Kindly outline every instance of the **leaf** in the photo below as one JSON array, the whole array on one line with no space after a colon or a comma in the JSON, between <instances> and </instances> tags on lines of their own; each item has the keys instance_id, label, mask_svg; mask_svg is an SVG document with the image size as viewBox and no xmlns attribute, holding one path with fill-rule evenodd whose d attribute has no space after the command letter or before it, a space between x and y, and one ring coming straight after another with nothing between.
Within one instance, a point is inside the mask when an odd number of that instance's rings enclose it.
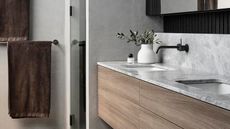
<instances>
[{"instance_id":1,"label":"leaf","mask_svg":"<svg viewBox=\"0 0 230 129\"><path fill-rule=\"evenodd\" d=\"M127 36L123 33L117 33L117 38L122 39L120 40L125 40L123 39L127 40L127 43L131 43L132 42L136 45L138 46L142 44L155 44L153 43L159 44L162 42L157 38L157 34L155 34L154 30L146 30L141 34L140 35L138 31L134 31L130 29L130 34L131 35Z\"/></svg>"},{"instance_id":2,"label":"leaf","mask_svg":"<svg viewBox=\"0 0 230 129\"><path fill-rule=\"evenodd\" d=\"M134 33L131 29L130 31L131 35L134 35Z\"/></svg>"}]
</instances>

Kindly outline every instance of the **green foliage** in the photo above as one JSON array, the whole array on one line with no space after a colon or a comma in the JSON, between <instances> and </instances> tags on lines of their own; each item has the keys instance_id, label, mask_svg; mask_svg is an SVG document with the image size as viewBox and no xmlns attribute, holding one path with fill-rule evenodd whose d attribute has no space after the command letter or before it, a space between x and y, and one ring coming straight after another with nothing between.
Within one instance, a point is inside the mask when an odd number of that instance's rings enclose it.
<instances>
[{"instance_id":1,"label":"green foliage","mask_svg":"<svg viewBox=\"0 0 230 129\"><path fill-rule=\"evenodd\" d=\"M127 36L123 33L117 33L117 38L121 39L122 40L127 40L127 43L134 42L136 46L137 45L138 46L142 44L159 44L162 42L158 39L157 34L155 34L154 30L148 31L147 29L143 34L139 34L138 31L134 31L130 30L130 36Z\"/></svg>"}]
</instances>

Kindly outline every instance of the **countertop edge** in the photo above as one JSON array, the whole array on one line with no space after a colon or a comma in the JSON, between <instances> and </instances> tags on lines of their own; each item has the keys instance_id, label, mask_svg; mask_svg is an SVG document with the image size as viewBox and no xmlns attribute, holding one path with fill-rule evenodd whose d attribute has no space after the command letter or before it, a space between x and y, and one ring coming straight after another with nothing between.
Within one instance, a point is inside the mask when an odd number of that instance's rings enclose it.
<instances>
[{"instance_id":1,"label":"countertop edge","mask_svg":"<svg viewBox=\"0 0 230 129\"><path fill-rule=\"evenodd\" d=\"M206 96L202 95L196 94L188 92L182 89L175 87L171 85L165 84L165 83L154 80L149 80L136 75L125 71L107 64L105 64L109 62L97 62L97 65L110 69L123 74L127 75L131 77L135 77L133 78L138 79L158 86L169 90L186 96L190 97L194 99L201 100L199 101L205 102L214 106L216 106L230 111L230 105L228 104L224 104L224 102L220 102L212 97L210 96L204 95ZM114 63L116 63L115 61Z\"/></svg>"}]
</instances>

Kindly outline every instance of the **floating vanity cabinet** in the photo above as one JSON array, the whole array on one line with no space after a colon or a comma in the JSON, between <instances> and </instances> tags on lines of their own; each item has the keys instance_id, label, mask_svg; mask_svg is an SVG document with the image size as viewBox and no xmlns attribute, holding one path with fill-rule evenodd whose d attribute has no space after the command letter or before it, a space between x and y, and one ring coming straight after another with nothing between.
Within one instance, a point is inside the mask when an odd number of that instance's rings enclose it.
<instances>
[{"instance_id":1,"label":"floating vanity cabinet","mask_svg":"<svg viewBox=\"0 0 230 129\"><path fill-rule=\"evenodd\" d=\"M98 112L100 117L112 127L115 129L138 129L139 127L139 118L138 118L140 113L139 98L139 80L137 80L128 76L122 74L99 66L98 69L98 90L99 102Z\"/></svg>"},{"instance_id":2,"label":"floating vanity cabinet","mask_svg":"<svg viewBox=\"0 0 230 129\"><path fill-rule=\"evenodd\" d=\"M180 94L160 87L152 84L141 81L140 84L140 105L150 111L168 120L185 129L230 129L230 111L205 103L199 100L194 99Z\"/></svg>"},{"instance_id":3,"label":"floating vanity cabinet","mask_svg":"<svg viewBox=\"0 0 230 129\"><path fill-rule=\"evenodd\" d=\"M230 111L215 106L190 97L172 91L150 83L148 83L109 69L101 66L98 66L98 114L100 118L101 118L113 128L116 129L230 129Z\"/></svg>"},{"instance_id":4,"label":"floating vanity cabinet","mask_svg":"<svg viewBox=\"0 0 230 129\"><path fill-rule=\"evenodd\" d=\"M140 106L140 80L131 77L100 66L98 66L98 114L100 118L101 118L113 128L116 129L181 129L174 124L159 116L147 110Z\"/></svg>"}]
</instances>

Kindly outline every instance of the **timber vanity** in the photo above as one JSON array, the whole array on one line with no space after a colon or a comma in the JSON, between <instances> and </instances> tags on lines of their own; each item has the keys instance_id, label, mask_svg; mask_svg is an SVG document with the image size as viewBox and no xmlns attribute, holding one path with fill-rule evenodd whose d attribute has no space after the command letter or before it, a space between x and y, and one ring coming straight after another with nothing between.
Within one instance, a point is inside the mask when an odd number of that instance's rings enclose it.
<instances>
[{"instance_id":1,"label":"timber vanity","mask_svg":"<svg viewBox=\"0 0 230 129\"><path fill-rule=\"evenodd\" d=\"M230 95L226 88L224 91L219 91L222 89L215 88L217 89L207 88L207 90L188 85L185 83L181 83L177 80L196 80L200 79L207 80L216 80L228 82L228 78L220 76L197 72L189 70L177 69L170 68L159 64L154 66L134 67L130 66L124 62L99 62L98 65L98 116L115 129L230 129Z\"/></svg>"}]
</instances>

